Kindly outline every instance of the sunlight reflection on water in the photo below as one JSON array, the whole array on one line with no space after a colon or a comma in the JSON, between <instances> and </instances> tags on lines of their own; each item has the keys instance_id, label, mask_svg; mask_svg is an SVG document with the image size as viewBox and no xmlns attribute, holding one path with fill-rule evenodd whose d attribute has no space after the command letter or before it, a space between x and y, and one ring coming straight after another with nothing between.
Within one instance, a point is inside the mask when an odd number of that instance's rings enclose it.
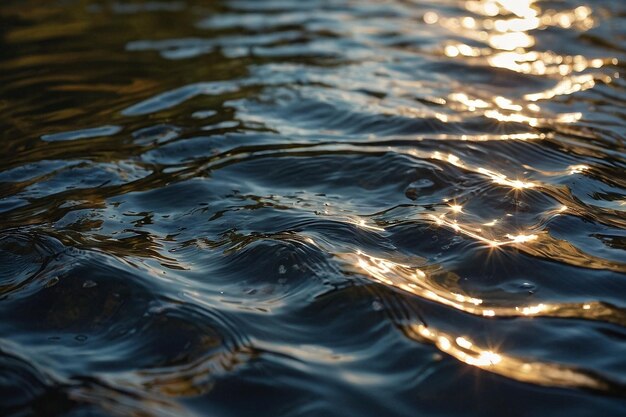
<instances>
[{"instance_id":1,"label":"sunlight reflection on water","mask_svg":"<svg viewBox=\"0 0 626 417\"><path fill-rule=\"evenodd\" d=\"M0 7L4 25L0 66L3 151L0 155L0 363L9 375L0 383L2 415L125 415L159 416L248 415L497 416L520 410L524 415L619 414L626 397L626 362L622 356L626 323L624 132L626 89L622 76L626 46L623 3L617 1L451 0L178 1L174 2L86 1L46 2L9 0Z\"/></svg>"}]
</instances>

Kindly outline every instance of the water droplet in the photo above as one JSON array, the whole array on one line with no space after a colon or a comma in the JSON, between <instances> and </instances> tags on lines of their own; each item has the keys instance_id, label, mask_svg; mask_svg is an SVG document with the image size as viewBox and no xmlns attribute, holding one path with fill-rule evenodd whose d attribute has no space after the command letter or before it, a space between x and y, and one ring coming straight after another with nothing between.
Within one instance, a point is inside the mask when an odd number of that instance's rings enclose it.
<instances>
[{"instance_id":1,"label":"water droplet","mask_svg":"<svg viewBox=\"0 0 626 417\"><path fill-rule=\"evenodd\" d=\"M278 269L279 274L281 274L281 275L286 273L286 267L284 265L280 265Z\"/></svg>"},{"instance_id":2,"label":"water droplet","mask_svg":"<svg viewBox=\"0 0 626 417\"><path fill-rule=\"evenodd\" d=\"M88 280L84 282L82 286L84 288L92 288L98 285L97 284L97 283L91 280Z\"/></svg>"}]
</instances>

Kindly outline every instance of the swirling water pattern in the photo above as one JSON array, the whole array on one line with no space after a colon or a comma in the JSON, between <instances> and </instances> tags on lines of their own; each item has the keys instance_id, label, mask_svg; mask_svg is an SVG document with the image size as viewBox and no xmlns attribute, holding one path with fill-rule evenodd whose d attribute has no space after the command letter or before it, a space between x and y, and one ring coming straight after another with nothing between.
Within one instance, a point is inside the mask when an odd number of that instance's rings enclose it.
<instances>
[{"instance_id":1,"label":"swirling water pattern","mask_svg":"<svg viewBox=\"0 0 626 417\"><path fill-rule=\"evenodd\" d=\"M622 77L626 55L626 5L618 0L559 1L509 0L251 0L143 2L93 0L37 1L4 0L2 4L0 202L0 412L7 416L617 416L626 414L626 159L624 151L626 87Z\"/></svg>"}]
</instances>

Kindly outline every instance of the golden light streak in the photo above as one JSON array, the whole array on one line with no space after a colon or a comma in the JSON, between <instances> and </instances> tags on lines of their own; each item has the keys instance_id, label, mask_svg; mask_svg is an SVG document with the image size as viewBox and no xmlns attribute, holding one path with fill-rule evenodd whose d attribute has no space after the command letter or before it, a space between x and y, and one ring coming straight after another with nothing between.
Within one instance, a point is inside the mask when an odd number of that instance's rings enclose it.
<instances>
[{"instance_id":1,"label":"golden light streak","mask_svg":"<svg viewBox=\"0 0 626 417\"><path fill-rule=\"evenodd\" d=\"M436 224L450 228L455 231L487 244L489 247L498 247L507 245L528 243L535 240L539 237L534 234L518 234L516 235L506 234L506 240L498 240L489 238L481 234L482 230L480 229L472 229L467 226L459 224L456 220L448 220L444 215L436 216L431 214L429 216Z\"/></svg>"},{"instance_id":2,"label":"golden light streak","mask_svg":"<svg viewBox=\"0 0 626 417\"><path fill-rule=\"evenodd\" d=\"M472 167L464 163L460 158L453 154L444 155L437 151L432 154L431 158L444 161L461 168L467 169L485 176L492 180L496 184L506 186L516 190L528 189L540 186L541 185L535 182L516 179L508 179L507 176L498 172L481 167ZM458 208L453 207L453 211L457 211Z\"/></svg>"},{"instance_id":3,"label":"golden light streak","mask_svg":"<svg viewBox=\"0 0 626 417\"><path fill-rule=\"evenodd\" d=\"M410 324L399 326L408 337L419 342L425 341L434 345L442 352L468 365L523 382L541 385L563 387L571 387L602 390L608 390L611 386L610 382L585 371L563 365L544 362L533 361L504 354L493 349L480 347L465 337L456 337L452 335L421 324Z\"/></svg>"},{"instance_id":4,"label":"golden light streak","mask_svg":"<svg viewBox=\"0 0 626 417\"><path fill-rule=\"evenodd\" d=\"M507 234L506 236L509 240L510 239L509 243L525 243L530 242L535 240L539 237L538 236L533 234L527 235L522 234L514 235Z\"/></svg>"},{"instance_id":5,"label":"golden light streak","mask_svg":"<svg viewBox=\"0 0 626 417\"><path fill-rule=\"evenodd\" d=\"M452 212L457 213L462 213L463 206L456 204L451 204L450 207Z\"/></svg>"},{"instance_id":6,"label":"golden light streak","mask_svg":"<svg viewBox=\"0 0 626 417\"><path fill-rule=\"evenodd\" d=\"M536 43L533 37L523 32L510 32L503 34L491 35L489 38L489 45L496 49L510 51L520 48L527 48L532 46Z\"/></svg>"},{"instance_id":7,"label":"golden light streak","mask_svg":"<svg viewBox=\"0 0 626 417\"><path fill-rule=\"evenodd\" d=\"M454 93L449 95L449 99L460 103L464 105L471 111L472 111L478 108L488 108L490 104L480 99L473 99L469 98L466 94L462 93Z\"/></svg>"},{"instance_id":8,"label":"golden light streak","mask_svg":"<svg viewBox=\"0 0 626 417\"><path fill-rule=\"evenodd\" d=\"M461 347L465 349L470 349L473 345L473 343L463 337L457 337L456 339L456 343Z\"/></svg>"},{"instance_id":9,"label":"golden light streak","mask_svg":"<svg viewBox=\"0 0 626 417\"><path fill-rule=\"evenodd\" d=\"M537 10L532 7L532 5L536 0L496 0L502 7L508 11L513 13L521 18L534 18L537 14Z\"/></svg>"},{"instance_id":10,"label":"golden light streak","mask_svg":"<svg viewBox=\"0 0 626 417\"><path fill-rule=\"evenodd\" d=\"M353 218L349 217L345 219L346 222L354 225L358 227L363 229L367 229L375 231L385 231L385 228L380 227L376 225L369 224L366 220L358 218Z\"/></svg>"},{"instance_id":11,"label":"golden light streak","mask_svg":"<svg viewBox=\"0 0 626 417\"><path fill-rule=\"evenodd\" d=\"M551 303L545 302L537 304L512 306L493 304L483 299L462 294L442 284L436 278L437 274L433 272L439 269L425 266L413 267L407 262L401 263L388 259L371 255L360 250L356 252L346 252L334 253L338 258L345 261L345 265L355 272L363 274L378 283L401 290L419 297L471 314L484 317L533 317L537 316L552 317L567 317L606 321L626 326L626 311L594 301L583 303Z\"/></svg>"},{"instance_id":12,"label":"golden light streak","mask_svg":"<svg viewBox=\"0 0 626 417\"><path fill-rule=\"evenodd\" d=\"M537 17L532 17L528 18L524 18L502 19L496 20L494 24L494 29L499 32L524 32L536 29L540 26L541 22Z\"/></svg>"},{"instance_id":13,"label":"golden light streak","mask_svg":"<svg viewBox=\"0 0 626 417\"><path fill-rule=\"evenodd\" d=\"M531 94L527 94L523 97L529 101L535 101L549 99L559 95L568 95L579 91L583 91L587 89L592 88L595 84L594 76L590 74L583 74L585 75L572 76L561 81L553 88L542 92Z\"/></svg>"},{"instance_id":14,"label":"golden light streak","mask_svg":"<svg viewBox=\"0 0 626 417\"><path fill-rule=\"evenodd\" d=\"M401 289L410 293L416 294L433 301L464 311L469 308L472 311L476 312L476 307L483 303L483 300L461 294L453 293L446 289L440 287L432 281L427 273L422 269L399 263L386 259L370 255L358 250L356 254L339 254L340 257L354 263L358 269L377 281L384 284Z\"/></svg>"},{"instance_id":15,"label":"golden light streak","mask_svg":"<svg viewBox=\"0 0 626 417\"><path fill-rule=\"evenodd\" d=\"M525 124L535 127L539 125L539 121L540 119L533 117L526 116L522 114L517 113L509 114L505 114L497 110L489 110L484 113L485 116L502 122L513 122Z\"/></svg>"},{"instance_id":16,"label":"golden light streak","mask_svg":"<svg viewBox=\"0 0 626 417\"><path fill-rule=\"evenodd\" d=\"M520 105L512 104L514 103L510 100L504 97L500 96L496 96L494 99L495 104L502 109L516 111L522 111L523 107Z\"/></svg>"},{"instance_id":17,"label":"golden light streak","mask_svg":"<svg viewBox=\"0 0 626 417\"><path fill-rule=\"evenodd\" d=\"M542 312L547 308L544 304L540 304L521 308L521 310L518 306L516 309L526 316L532 315L536 315Z\"/></svg>"},{"instance_id":18,"label":"golden light streak","mask_svg":"<svg viewBox=\"0 0 626 417\"><path fill-rule=\"evenodd\" d=\"M581 173L589 169L590 168L586 165L578 164L580 165L573 165L569 167L569 174L572 175Z\"/></svg>"},{"instance_id":19,"label":"golden light streak","mask_svg":"<svg viewBox=\"0 0 626 417\"><path fill-rule=\"evenodd\" d=\"M442 49L445 56L455 59L465 57L493 67L502 68L525 74L567 76L590 69L598 69L608 64L617 65L616 58L589 58L579 55L563 55L548 50L544 51L530 50L536 43L534 32L551 27L560 27L585 32L596 25L591 8L584 5L572 9L558 11L551 9L543 10L535 0L470 0L462 3L475 16L449 17L442 14L426 14L425 21L429 24L437 24L447 29L456 35L484 45L483 47L464 43L447 43ZM573 76L581 79L564 80L555 87L544 91L529 94L524 98L531 102L550 98L558 95L571 94L591 88L597 83L596 74L583 74ZM550 120L534 119L530 116L521 114L523 105L501 102L495 102L497 108L514 111L519 114L508 115L492 111L486 116L497 120L519 122L537 126ZM560 123L573 123L582 117L577 114L559 116L555 120ZM464 102L469 111L475 111L482 108L495 110L489 107L481 107L461 99L456 101ZM603 82L610 82L612 77L600 75Z\"/></svg>"},{"instance_id":20,"label":"golden light streak","mask_svg":"<svg viewBox=\"0 0 626 417\"><path fill-rule=\"evenodd\" d=\"M478 172L491 178L493 182L500 185L504 185L516 189L521 189L534 188L537 184L529 181L513 180L509 180L505 175L480 167L482 168L478 168Z\"/></svg>"}]
</instances>

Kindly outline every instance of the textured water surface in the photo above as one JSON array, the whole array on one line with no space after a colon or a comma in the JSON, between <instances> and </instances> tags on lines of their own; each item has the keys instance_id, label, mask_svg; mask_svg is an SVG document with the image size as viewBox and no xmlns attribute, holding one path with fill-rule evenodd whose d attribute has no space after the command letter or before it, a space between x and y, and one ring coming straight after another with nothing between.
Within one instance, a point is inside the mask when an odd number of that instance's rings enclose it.
<instances>
[{"instance_id":1,"label":"textured water surface","mask_svg":"<svg viewBox=\"0 0 626 417\"><path fill-rule=\"evenodd\" d=\"M626 3L619 0L555 1L511 0L251 0L142 2L93 0L3 0L0 9L0 414L4 416L177 416L626 416L626 84L622 78L626 56Z\"/></svg>"}]
</instances>

